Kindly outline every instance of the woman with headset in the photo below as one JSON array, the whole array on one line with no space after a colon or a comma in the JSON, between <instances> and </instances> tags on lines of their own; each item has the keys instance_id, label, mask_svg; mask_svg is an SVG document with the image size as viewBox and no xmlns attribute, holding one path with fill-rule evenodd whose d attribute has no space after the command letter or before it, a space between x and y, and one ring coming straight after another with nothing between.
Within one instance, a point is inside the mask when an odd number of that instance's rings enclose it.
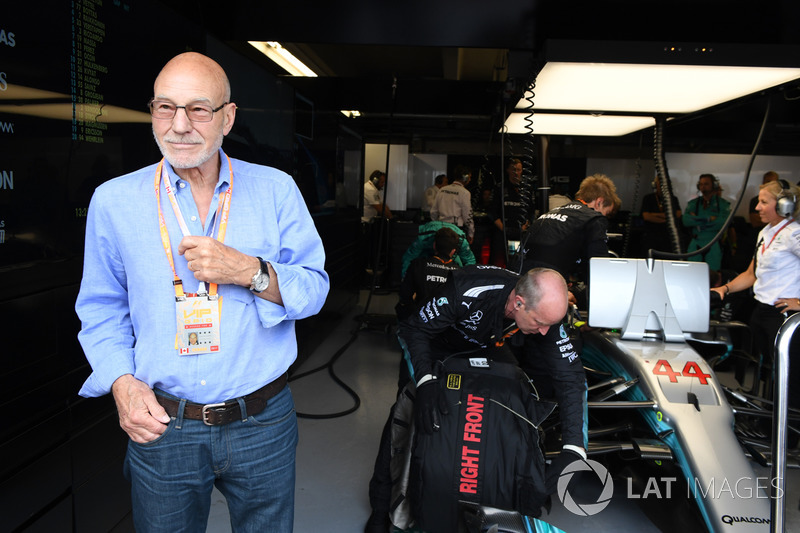
<instances>
[{"instance_id":1,"label":"woman with headset","mask_svg":"<svg viewBox=\"0 0 800 533\"><path fill-rule=\"evenodd\" d=\"M748 269L726 284L712 289L723 299L729 294L753 288L755 304L750 320L754 351L764 360L771 361L777 332L787 317L800 309L800 225L795 218L800 210L797 201L799 188L781 179L761 185L756 209L766 226L759 233L753 258L750 263ZM790 354L790 384L794 375L800 375L800 358L796 357L796 343L792 343ZM800 386L790 387L789 402L792 407L800 407Z\"/></svg>"}]
</instances>

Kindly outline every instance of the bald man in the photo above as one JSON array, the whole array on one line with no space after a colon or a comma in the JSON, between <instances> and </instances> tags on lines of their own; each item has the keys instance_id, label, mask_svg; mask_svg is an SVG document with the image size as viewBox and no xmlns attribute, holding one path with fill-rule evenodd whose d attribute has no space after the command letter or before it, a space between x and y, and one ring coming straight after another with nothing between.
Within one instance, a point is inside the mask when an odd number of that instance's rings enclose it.
<instances>
[{"instance_id":1,"label":"bald man","mask_svg":"<svg viewBox=\"0 0 800 533\"><path fill-rule=\"evenodd\" d=\"M438 361L457 353L503 361L516 361L533 380L542 397L551 397L559 403L562 431L563 457L586 458L584 406L586 398L585 376L579 355L563 325L568 306L567 286L562 276L554 270L543 268L532 269L521 276L504 269L485 265L471 265L451 272L446 283L414 313L399 323L398 335L412 367L417 389L415 400L415 422L417 431L437 432L443 417L449 414L442 401L441 377L437 375ZM370 498L373 509L370 524L377 523L389 509L387 491L391 492L391 479L375 479L370 484Z\"/></svg>"},{"instance_id":2,"label":"bald man","mask_svg":"<svg viewBox=\"0 0 800 533\"><path fill-rule=\"evenodd\" d=\"M398 334L405 346L417 385L417 418L419 430L432 431L436 429L439 412L435 409L438 387L431 385L437 381L436 362L455 353L480 350L488 357L503 359L508 348L528 375L547 376L547 380L558 385L550 387L542 380L542 388L552 388L562 415L564 445L578 453L584 453L585 445L583 434L583 404L585 393L585 378L579 354L572 345L563 325L568 305L567 286L562 276L553 269L535 268L520 276L504 269L482 265L471 265L452 272L443 287L414 314L400 322Z\"/></svg>"},{"instance_id":3,"label":"bald man","mask_svg":"<svg viewBox=\"0 0 800 533\"><path fill-rule=\"evenodd\" d=\"M302 197L292 178L280 171L230 158L221 150L224 137L232 130L236 113L227 76L221 66L207 56L191 52L176 56L163 67L154 84L150 107L153 134L163 157L160 162L105 183L96 189L88 210L84 270L76 308L83 325L78 337L93 371L79 392L85 398L113 393L122 428L130 436L124 471L131 483L134 525L137 532L205 531L213 486L226 496L234 531L292 531L297 425L291 393L286 386L288 369L297 356L294 321L316 314L325 302L329 286L323 246ZM187 342L190 333L198 343Z\"/></svg>"}]
</instances>

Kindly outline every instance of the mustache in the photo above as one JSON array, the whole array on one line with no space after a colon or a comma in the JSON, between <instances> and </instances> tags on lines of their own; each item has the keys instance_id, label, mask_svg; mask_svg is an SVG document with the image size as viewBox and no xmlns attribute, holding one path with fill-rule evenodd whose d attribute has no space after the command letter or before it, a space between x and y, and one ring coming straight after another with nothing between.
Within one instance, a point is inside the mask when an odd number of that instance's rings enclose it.
<instances>
[{"instance_id":1,"label":"mustache","mask_svg":"<svg viewBox=\"0 0 800 533\"><path fill-rule=\"evenodd\" d=\"M193 138L189 136L178 136L174 137L170 136L165 136L162 140L166 143L191 144L202 144L203 141L199 139Z\"/></svg>"}]
</instances>

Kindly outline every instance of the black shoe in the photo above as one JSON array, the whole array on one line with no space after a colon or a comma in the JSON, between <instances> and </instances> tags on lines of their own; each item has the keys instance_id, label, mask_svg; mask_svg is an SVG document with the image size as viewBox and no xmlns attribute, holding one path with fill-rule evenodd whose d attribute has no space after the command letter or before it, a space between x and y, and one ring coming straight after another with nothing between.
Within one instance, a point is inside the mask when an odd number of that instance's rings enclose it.
<instances>
[{"instance_id":1,"label":"black shoe","mask_svg":"<svg viewBox=\"0 0 800 533\"><path fill-rule=\"evenodd\" d=\"M364 531L366 533L388 533L391 525L388 512L373 511L366 524Z\"/></svg>"}]
</instances>

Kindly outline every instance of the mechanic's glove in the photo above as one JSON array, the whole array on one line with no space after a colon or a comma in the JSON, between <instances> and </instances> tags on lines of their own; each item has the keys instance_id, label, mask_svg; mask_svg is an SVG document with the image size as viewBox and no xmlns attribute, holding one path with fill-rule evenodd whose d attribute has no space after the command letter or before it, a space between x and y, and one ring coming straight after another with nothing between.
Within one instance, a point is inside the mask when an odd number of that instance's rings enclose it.
<instances>
[{"instance_id":1,"label":"mechanic's glove","mask_svg":"<svg viewBox=\"0 0 800 533\"><path fill-rule=\"evenodd\" d=\"M440 414L445 415L449 413L446 397L442 390L438 380L430 375L427 375L422 378L417 386L415 401L415 422L417 430L430 434L440 429L441 421Z\"/></svg>"},{"instance_id":2,"label":"mechanic's glove","mask_svg":"<svg viewBox=\"0 0 800 533\"><path fill-rule=\"evenodd\" d=\"M551 461L550 465L546 465L545 474L545 486L547 494L552 494L556 492L559 478L566 467L573 462L577 461L581 461L585 459L583 455L571 447L564 447L559 455Z\"/></svg>"}]
</instances>

